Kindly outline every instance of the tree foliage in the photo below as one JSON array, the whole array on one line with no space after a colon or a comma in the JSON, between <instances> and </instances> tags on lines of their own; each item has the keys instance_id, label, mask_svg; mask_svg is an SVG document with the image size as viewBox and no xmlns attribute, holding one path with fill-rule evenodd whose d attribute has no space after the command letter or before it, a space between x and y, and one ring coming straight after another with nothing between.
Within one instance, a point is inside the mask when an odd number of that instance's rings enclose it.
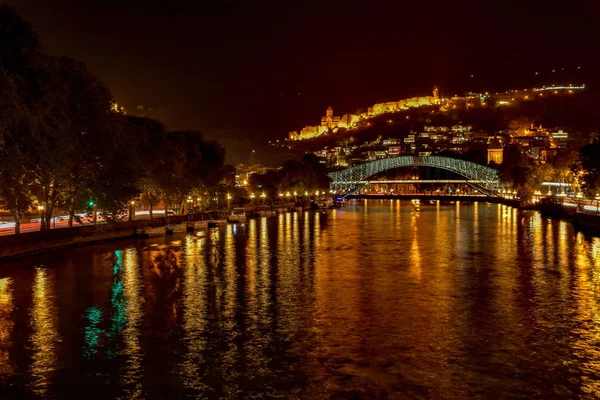
<instances>
[{"instance_id":1,"label":"tree foliage","mask_svg":"<svg viewBox=\"0 0 600 400\"><path fill-rule=\"evenodd\" d=\"M578 160L581 169L578 168L577 175L580 180L581 187L586 194L587 195L592 198L598 195L600 190L600 144L597 140L592 143L584 146L580 149Z\"/></svg>"},{"instance_id":2,"label":"tree foliage","mask_svg":"<svg viewBox=\"0 0 600 400\"><path fill-rule=\"evenodd\" d=\"M141 193L151 204L161 199L179 204L191 193L202 188L218 185L225 172L223 165L225 151L217 142L204 140L202 134L196 131L167 132L159 122L141 118L127 117L112 109L115 101L108 87L90 72L84 64L68 57L53 57L42 52L37 34L19 16L12 8L3 4L0 8L0 205L11 213L15 221L15 230L19 233L19 222L26 213L39 209L42 217L41 229L49 229L56 205L68 208L71 221L84 204L92 204L103 213L106 221L119 219L127 208L129 202Z\"/></svg>"}]
</instances>

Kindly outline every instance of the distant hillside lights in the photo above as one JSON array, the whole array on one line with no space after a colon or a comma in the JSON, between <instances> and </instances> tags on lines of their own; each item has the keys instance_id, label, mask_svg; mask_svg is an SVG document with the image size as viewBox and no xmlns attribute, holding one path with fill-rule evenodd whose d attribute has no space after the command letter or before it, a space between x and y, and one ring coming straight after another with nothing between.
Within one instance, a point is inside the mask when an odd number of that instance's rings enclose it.
<instances>
[{"instance_id":1,"label":"distant hillside lights","mask_svg":"<svg viewBox=\"0 0 600 400\"><path fill-rule=\"evenodd\" d=\"M538 88L515 90L510 90L506 92L493 94L488 96L490 105L501 106L508 106L517 105L524 101L530 101L547 96L556 95L569 95L585 89L585 85L574 85L570 84L568 85L557 85L545 86Z\"/></svg>"},{"instance_id":2,"label":"distant hillside lights","mask_svg":"<svg viewBox=\"0 0 600 400\"><path fill-rule=\"evenodd\" d=\"M111 104L111 111L114 112L124 114L126 114L126 112L123 106L121 106L115 102Z\"/></svg>"},{"instance_id":3,"label":"distant hillside lights","mask_svg":"<svg viewBox=\"0 0 600 400\"><path fill-rule=\"evenodd\" d=\"M347 129L353 127L359 120L359 116L352 114L344 114L342 117L333 115L333 110L331 106L326 109L326 115L321 118L321 124L318 126L307 126L302 129L299 135L297 131L293 131L289 133L289 140L302 140L317 137L331 130L336 130L339 128L343 128Z\"/></svg>"},{"instance_id":4,"label":"distant hillside lights","mask_svg":"<svg viewBox=\"0 0 600 400\"><path fill-rule=\"evenodd\" d=\"M294 131L289 132L289 140L303 140L317 137L329 131L335 132L340 128L350 129L355 128L360 120L367 119L384 113L397 112L403 111L413 107L438 104L440 103L439 92L437 88L433 88L433 96L415 97L394 102L377 103L370 107L366 113L348 114L341 116L334 116L332 107L328 107L325 115L321 119L321 124L317 126L306 126L300 132Z\"/></svg>"}]
</instances>

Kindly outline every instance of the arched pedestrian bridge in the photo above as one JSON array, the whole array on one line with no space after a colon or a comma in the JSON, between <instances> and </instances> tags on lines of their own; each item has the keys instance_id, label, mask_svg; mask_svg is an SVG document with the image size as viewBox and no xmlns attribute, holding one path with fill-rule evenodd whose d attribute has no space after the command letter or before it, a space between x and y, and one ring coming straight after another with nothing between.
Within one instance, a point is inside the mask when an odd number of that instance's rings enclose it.
<instances>
[{"instance_id":1,"label":"arched pedestrian bridge","mask_svg":"<svg viewBox=\"0 0 600 400\"><path fill-rule=\"evenodd\" d=\"M330 186L332 190L348 194L354 192L369 183L366 179L371 176L390 169L408 167L428 167L441 169L453 172L465 178L465 183L470 185L489 196L497 196L499 191L506 187L500 179L499 171L476 163L452 158L436 156L401 156L399 157L382 159L361 164L336 172L330 173L331 182Z\"/></svg>"}]
</instances>

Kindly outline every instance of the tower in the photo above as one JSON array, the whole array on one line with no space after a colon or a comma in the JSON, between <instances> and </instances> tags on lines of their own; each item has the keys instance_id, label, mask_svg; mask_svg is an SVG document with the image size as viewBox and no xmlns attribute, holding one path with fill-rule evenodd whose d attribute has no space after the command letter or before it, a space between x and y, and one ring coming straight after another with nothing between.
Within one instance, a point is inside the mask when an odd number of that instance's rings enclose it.
<instances>
[{"instance_id":1,"label":"tower","mask_svg":"<svg viewBox=\"0 0 600 400\"><path fill-rule=\"evenodd\" d=\"M437 87L434 87L433 90L433 96L435 101L438 101L439 99L439 91Z\"/></svg>"},{"instance_id":2,"label":"tower","mask_svg":"<svg viewBox=\"0 0 600 400\"><path fill-rule=\"evenodd\" d=\"M257 164L257 155L255 150L252 150L249 155L249 160L248 162L249 166L253 166Z\"/></svg>"},{"instance_id":3,"label":"tower","mask_svg":"<svg viewBox=\"0 0 600 400\"><path fill-rule=\"evenodd\" d=\"M331 106L329 106L326 111L326 117L333 119L333 110Z\"/></svg>"}]
</instances>

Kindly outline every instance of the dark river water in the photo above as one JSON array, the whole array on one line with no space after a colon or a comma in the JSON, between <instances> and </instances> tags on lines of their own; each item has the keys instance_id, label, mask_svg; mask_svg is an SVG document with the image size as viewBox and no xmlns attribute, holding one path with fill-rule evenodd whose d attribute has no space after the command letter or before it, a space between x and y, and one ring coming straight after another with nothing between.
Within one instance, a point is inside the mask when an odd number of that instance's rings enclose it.
<instances>
[{"instance_id":1,"label":"dark river water","mask_svg":"<svg viewBox=\"0 0 600 400\"><path fill-rule=\"evenodd\" d=\"M146 399L157 398L244 399L263 398L336 399L597 398L600 394L600 240L575 231L568 223L544 219L538 214L490 204L422 205L419 212L408 201L352 201L347 208L319 213L291 213L179 236L117 242L60 252L0 265L0 398Z\"/></svg>"}]
</instances>

